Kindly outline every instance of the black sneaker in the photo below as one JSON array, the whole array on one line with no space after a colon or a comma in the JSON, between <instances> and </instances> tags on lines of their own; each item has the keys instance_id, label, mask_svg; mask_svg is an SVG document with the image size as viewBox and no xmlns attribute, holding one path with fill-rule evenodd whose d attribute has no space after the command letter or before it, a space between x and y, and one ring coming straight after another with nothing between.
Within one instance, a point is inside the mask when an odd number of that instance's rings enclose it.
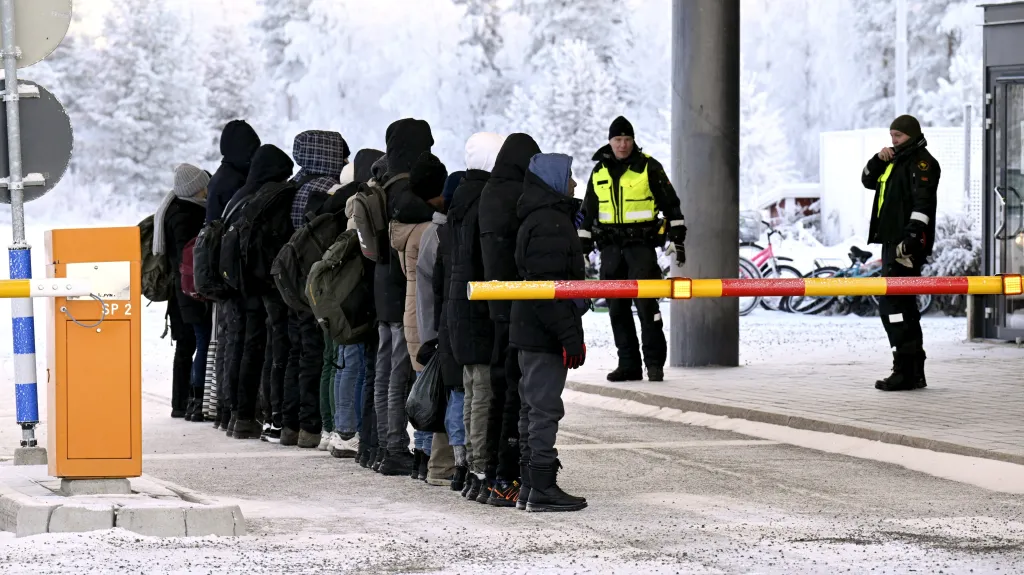
<instances>
[{"instance_id":1,"label":"black sneaker","mask_svg":"<svg viewBox=\"0 0 1024 575\"><path fill-rule=\"evenodd\" d=\"M262 441L277 444L281 443L282 428L271 425L272 426L266 427L260 438Z\"/></svg>"},{"instance_id":2,"label":"black sneaker","mask_svg":"<svg viewBox=\"0 0 1024 575\"><path fill-rule=\"evenodd\" d=\"M664 369L661 367L650 367L647 369L648 375L648 380L651 382L664 382Z\"/></svg>"},{"instance_id":3,"label":"black sneaker","mask_svg":"<svg viewBox=\"0 0 1024 575\"><path fill-rule=\"evenodd\" d=\"M465 497L465 492L467 485L468 468L464 466L457 466L450 486L451 491L462 492L461 494Z\"/></svg>"},{"instance_id":4,"label":"black sneaker","mask_svg":"<svg viewBox=\"0 0 1024 575\"><path fill-rule=\"evenodd\" d=\"M403 450L404 451L393 452L389 451L387 457L380 467L380 474L386 476L410 476L413 468L414 456L411 452Z\"/></svg>"},{"instance_id":5,"label":"black sneaker","mask_svg":"<svg viewBox=\"0 0 1024 575\"><path fill-rule=\"evenodd\" d=\"M487 501L489 505L497 507L515 507L520 491L520 482L517 480L509 481L499 478L493 482L490 496Z\"/></svg>"},{"instance_id":6,"label":"black sneaker","mask_svg":"<svg viewBox=\"0 0 1024 575\"><path fill-rule=\"evenodd\" d=\"M611 382L643 381L643 372L641 368L634 368L636 369L620 367L608 374L607 379L610 383Z\"/></svg>"}]
</instances>

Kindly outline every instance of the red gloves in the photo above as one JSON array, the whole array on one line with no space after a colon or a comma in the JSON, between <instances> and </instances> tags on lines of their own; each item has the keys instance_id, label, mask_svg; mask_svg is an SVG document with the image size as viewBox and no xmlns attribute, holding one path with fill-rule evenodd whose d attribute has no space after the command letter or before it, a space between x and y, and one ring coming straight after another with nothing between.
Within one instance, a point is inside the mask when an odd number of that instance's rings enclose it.
<instances>
[{"instance_id":1,"label":"red gloves","mask_svg":"<svg viewBox=\"0 0 1024 575\"><path fill-rule=\"evenodd\" d=\"M563 347L563 365L569 369L578 369L584 365L586 357L586 345L582 343Z\"/></svg>"}]
</instances>

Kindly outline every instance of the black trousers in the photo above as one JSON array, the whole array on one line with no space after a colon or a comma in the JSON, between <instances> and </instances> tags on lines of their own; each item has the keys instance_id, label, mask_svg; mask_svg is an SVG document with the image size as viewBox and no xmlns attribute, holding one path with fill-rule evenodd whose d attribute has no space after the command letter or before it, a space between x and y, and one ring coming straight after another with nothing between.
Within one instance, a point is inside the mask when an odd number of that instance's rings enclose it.
<instances>
[{"instance_id":1,"label":"black trousers","mask_svg":"<svg viewBox=\"0 0 1024 575\"><path fill-rule=\"evenodd\" d=\"M667 357L667 346L658 301L654 299L608 299L609 314L619 358L618 364L621 369L641 369L643 365L658 368L664 367ZM661 271L654 248L648 244L640 243L602 245L600 279L605 280L626 280L661 279ZM632 305L636 306L641 326L643 353L642 360L632 312Z\"/></svg>"},{"instance_id":2,"label":"black trousers","mask_svg":"<svg viewBox=\"0 0 1024 575\"><path fill-rule=\"evenodd\" d=\"M290 310L289 315L289 337L292 347L290 361L296 358L297 370L297 385L290 390L286 385L283 418L283 426L293 430L300 430L319 435L322 429L319 400L321 374L323 365L324 341L323 333L311 312Z\"/></svg>"},{"instance_id":3,"label":"black trousers","mask_svg":"<svg viewBox=\"0 0 1024 575\"><path fill-rule=\"evenodd\" d=\"M543 466L553 465L559 456L555 446L559 422L564 416L564 406L561 396L564 389L568 371L564 365L562 356L557 354L519 351L519 359L523 375L521 386L523 400L528 409L524 410L525 419L521 424L528 433L527 447L524 451L524 455L532 465Z\"/></svg>"},{"instance_id":4,"label":"black trousers","mask_svg":"<svg viewBox=\"0 0 1024 575\"><path fill-rule=\"evenodd\" d=\"M519 426L521 406L519 387L522 375L518 360L518 351L509 347L510 324L495 322L495 346L490 369L493 395L488 413L487 438L487 448L488 461L486 467L488 475L510 480L519 477L520 444L521 440Z\"/></svg>"},{"instance_id":5,"label":"black trousers","mask_svg":"<svg viewBox=\"0 0 1024 575\"><path fill-rule=\"evenodd\" d=\"M192 364L197 345L194 329L191 325L185 323L178 308L177 301L173 295L168 304L168 312L171 331L171 336L175 343L175 349L172 376L172 387L171 402L173 411L187 411L191 390Z\"/></svg>"},{"instance_id":6,"label":"black trousers","mask_svg":"<svg viewBox=\"0 0 1024 575\"><path fill-rule=\"evenodd\" d=\"M225 349L224 373L225 395L224 412L236 412L238 407L239 380L243 356L246 324L245 301L241 296L227 300L222 304L225 312L226 336L223 342Z\"/></svg>"},{"instance_id":7,"label":"black trousers","mask_svg":"<svg viewBox=\"0 0 1024 575\"><path fill-rule=\"evenodd\" d=\"M215 391L217 399L217 411L218 415L222 413L228 403L226 381L226 362L227 350L226 343L228 339L228 320L227 303L219 302L215 304L216 313L215 338L217 345L215 352Z\"/></svg>"},{"instance_id":8,"label":"black trousers","mask_svg":"<svg viewBox=\"0 0 1024 575\"><path fill-rule=\"evenodd\" d=\"M359 430L360 446L375 448L379 447L379 440L377 430L377 418L374 399L375 398L376 360L379 344L379 338L376 328L370 330L364 343L365 361L366 366L360 406L362 424Z\"/></svg>"},{"instance_id":9,"label":"black trousers","mask_svg":"<svg viewBox=\"0 0 1024 575\"><path fill-rule=\"evenodd\" d=\"M923 349L923 338L916 296L882 296L879 302L879 313L891 347L896 354L903 355L914 355ZM921 277L922 261L913 261L913 267L908 267L896 262L897 244L885 244L882 249L883 277ZM921 260L925 258L915 258Z\"/></svg>"},{"instance_id":10,"label":"black trousers","mask_svg":"<svg viewBox=\"0 0 1024 575\"><path fill-rule=\"evenodd\" d=\"M264 399L270 408L264 411L268 420L276 427L281 427L283 423L283 411L286 382L288 375L289 358L291 351L291 341L289 335L289 309L278 292L275 291L268 295L264 296L263 301L267 312L268 334L268 349L267 360L269 364L269 372L264 382ZM293 371L290 375L294 378L296 374Z\"/></svg>"},{"instance_id":11,"label":"black trousers","mask_svg":"<svg viewBox=\"0 0 1024 575\"><path fill-rule=\"evenodd\" d=\"M243 353L239 375L238 408L237 420L254 420L259 403L259 396L262 380L264 360L266 356L267 330L266 320L267 312L262 298L258 296L247 296L244 301L245 315L245 334L243 346Z\"/></svg>"}]
</instances>

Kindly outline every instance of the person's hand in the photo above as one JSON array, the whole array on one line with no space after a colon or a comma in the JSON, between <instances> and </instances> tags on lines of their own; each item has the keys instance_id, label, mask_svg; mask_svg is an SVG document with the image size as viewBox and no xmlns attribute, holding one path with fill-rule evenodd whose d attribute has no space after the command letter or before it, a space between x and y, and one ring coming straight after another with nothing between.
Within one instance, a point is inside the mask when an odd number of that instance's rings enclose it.
<instances>
[{"instance_id":1,"label":"person's hand","mask_svg":"<svg viewBox=\"0 0 1024 575\"><path fill-rule=\"evenodd\" d=\"M684 243L686 238L687 232L686 226L682 224L678 224L669 228L666 234L666 238L673 244L680 245Z\"/></svg>"},{"instance_id":2,"label":"person's hand","mask_svg":"<svg viewBox=\"0 0 1024 575\"><path fill-rule=\"evenodd\" d=\"M906 240L897 246L896 262L901 265L908 268L913 268L913 262L912 255L906 245Z\"/></svg>"},{"instance_id":3,"label":"person's hand","mask_svg":"<svg viewBox=\"0 0 1024 575\"><path fill-rule=\"evenodd\" d=\"M670 256L674 255L677 265L682 266L685 264L686 260L685 246L681 243L678 244L672 243L665 249L665 254Z\"/></svg>"},{"instance_id":4,"label":"person's hand","mask_svg":"<svg viewBox=\"0 0 1024 575\"><path fill-rule=\"evenodd\" d=\"M886 162L890 162L893 158L895 154L894 149L890 147L883 147L877 155L879 159Z\"/></svg>"},{"instance_id":5,"label":"person's hand","mask_svg":"<svg viewBox=\"0 0 1024 575\"><path fill-rule=\"evenodd\" d=\"M563 365L569 369L578 369L584 365L586 357L586 346L583 342L578 344L571 344L563 347Z\"/></svg>"}]
</instances>

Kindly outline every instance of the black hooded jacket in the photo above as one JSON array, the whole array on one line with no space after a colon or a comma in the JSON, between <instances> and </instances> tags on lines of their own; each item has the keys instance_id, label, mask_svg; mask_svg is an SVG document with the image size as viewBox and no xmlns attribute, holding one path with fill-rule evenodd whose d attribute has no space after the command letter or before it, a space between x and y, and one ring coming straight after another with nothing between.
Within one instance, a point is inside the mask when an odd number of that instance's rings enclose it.
<instances>
[{"instance_id":1,"label":"black hooded jacket","mask_svg":"<svg viewBox=\"0 0 1024 575\"><path fill-rule=\"evenodd\" d=\"M429 124L422 120L402 119L389 126L386 133L388 174L379 183L383 185L396 176L409 173L413 165L422 153L429 150L434 143ZM391 323L400 323L404 322L407 277L403 273L401 263L395 250L389 248L383 251L375 267L374 280L375 305L379 321ZM395 180L385 189L389 220L404 209L405 202L402 198L407 193L411 194L408 177Z\"/></svg>"},{"instance_id":2,"label":"black hooded jacket","mask_svg":"<svg viewBox=\"0 0 1024 575\"><path fill-rule=\"evenodd\" d=\"M923 135L906 143L896 154L891 162L886 162L873 155L867 163L862 173L862 182L865 188L876 190L872 205L868 239L870 243L897 245L913 233L924 234L924 257L932 253L935 237L935 220L937 205L937 190L941 173L939 164L927 149L927 142ZM890 164L894 166L886 183L884 197L880 198L882 190L880 180Z\"/></svg>"},{"instance_id":3,"label":"black hooded jacket","mask_svg":"<svg viewBox=\"0 0 1024 575\"><path fill-rule=\"evenodd\" d=\"M486 301L468 301L468 283L474 281L483 281L485 277L483 257L480 246L479 211L481 194L490 177L489 171L467 170L462 182L455 191L449 211L447 225L451 242L449 249L451 268L450 293L446 311L450 342L455 359L461 366L491 364L493 350L494 328Z\"/></svg>"},{"instance_id":4,"label":"black hooded jacket","mask_svg":"<svg viewBox=\"0 0 1024 575\"><path fill-rule=\"evenodd\" d=\"M479 218L480 240L483 260L485 281L514 281L519 279L514 256L516 238L520 223L516 210L523 190L523 183L531 158L542 151L530 135L516 133L508 136L496 158L496 162L489 179L482 192L479 204ZM492 301L488 303L491 319L495 322L506 323L510 321L512 301Z\"/></svg>"},{"instance_id":5,"label":"black hooded jacket","mask_svg":"<svg viewBox=\"0 0 1024 575\"><path fill-rule=\"evenodd\" d=\"M184 322L188 324L202 324L208 311L207 304L191 297L182 291L180 268L183 251L187 243L198 235L203 226L205 212L203 206L177 197L166 210L164 218L164 243L173 278L173 290L178 310Z\"/></svg>"},{"instance_id":6,"label":"black hooded jacket","mask_svg":"<svg viewBox=\"0 0 1024 575\"><path fill-rule=\"evenodd\" d=\"M536 175L528 172L518 208L518 214L522 221L517 238L515 256L520 277L527 281L585 280L583 250L573 222L578 207L573 199L558 193ZM583 344L583 331L581 318L584 310L573 300L538 300L534 301L515 301L511 309L510 344L517 349L536 352L562 354L564 346Z\"/></svg>"},{"instance_id":7,"label":"black hooded jacket","mask_svg":"<svg viewBox=\"0 0 1024 575\"><path fill-rule=\"evenodd\" d=\"M250 125L242 120L233 120L226 125L221 136L220 147L223 158L221 165L212 177L208 185L208 197L205 218L206 223L220 218L226 206L233 196L246 182L253 156L261 144L259 137Z\"/></svg>"},{"instance_id":8,"label":"black hooded jacket","mask_svg":"<svg viewBox=\"0 0 1024 575\"><path fill-rule=\"evenodd\" d=\"M255 194L267 183L278 183L287 181L292 175L294 164L287 154L274 145L265 145L260 147L252 157L252 165L245 183L235 194L224 209L225 213L231 211L233 207L245 199ZM224 223L229 224L236 220L242 210L235 210Z\"/></svg>"}]
</instances>

